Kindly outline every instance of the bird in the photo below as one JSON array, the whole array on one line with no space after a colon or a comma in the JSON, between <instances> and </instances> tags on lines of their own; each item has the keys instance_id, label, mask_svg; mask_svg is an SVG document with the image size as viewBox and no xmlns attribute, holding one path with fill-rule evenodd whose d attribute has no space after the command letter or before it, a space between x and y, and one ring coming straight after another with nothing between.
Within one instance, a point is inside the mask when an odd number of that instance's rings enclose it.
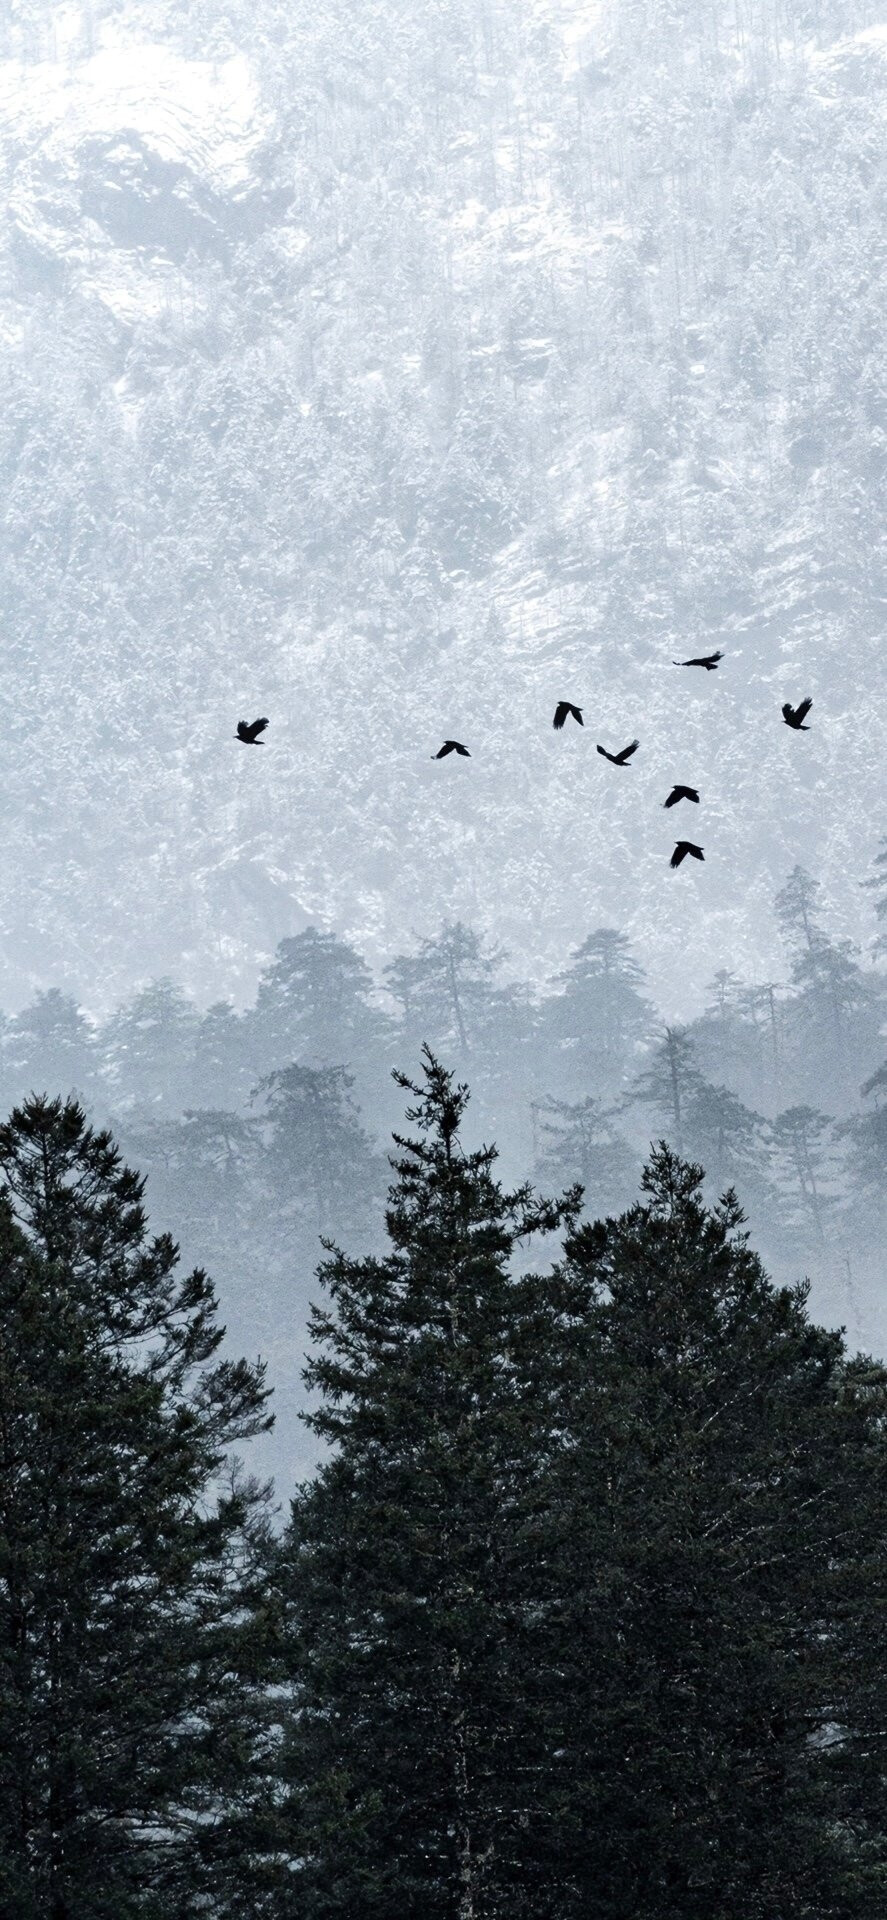
<instances>
[{"instance_id":1,"label":"bird","mask_svg":"<svg viewBox=\"0 0 887 1920\"><path fill-rule=\"evenodd\" d=\"M262 717L250 723L240 720L237 726L235 737L243 744L256 745L264 745L262 741L258 739L258 735L269 725L268 717Z\"/></svg>"},{"instance_id":2,"label":"bird","mask_svg":"<svg viewBox=\"0 0 887 1920\"><path fill-rule=\"evenodd\" d=\"M811 729L803 724L813 704L812 698L807 698L802 700L795 709L788 702L782 705L782 713L785 723L795 730L809 731Z\"/></svg>"},{"instance_id":3,"label":"bird","mask_svg":"<svg viewBox=\"0 0 887 1920\"><path fill-rule=\"evenodd\" d=\"M562 729L568 716L572 716L580 726L584 725L581 709L568 701L561 701L557 704L552 725L557 731Z\"/></svg>"},{"instance_id":4,"label":"bird","mask_svg":"<svg viewBox=\"0 0 887 1920\"><path fill-rule=\"evenodd\" d=\"M673 870L679 867L685 857L689 855L700 861L704 861L704 853L702 848L693 843L680 839L676 844L669 864Z\"/></svg>"},{"instance_id":5,"label":"bird","mask_svg":"<svg viewBox=\"0 0 887 1920\"><path fill-rule=\"evenodd\" d=\"M666 800L663 804L666 809L670 808L683 799L696 803L699 803L699 792L691 787L681 784L675 784Z\"/></svg>"},{"instance_id":6,"label":"bird","mask_svg":"<svg viewBox=\"0 0 887 1920\"><path fill-rule=\"evenodd\" d=\"M432 756L433 759L439 760L454 752L459 755L465 757L471 757L468 748L456 740L446 740L436 755Z\"/></svg>"},{"instance_id":7,"label":"bird","mask_svg":"<svg viewBox=\"0 0 887 1920\"><path fill-rule=\"evenodd\" d=\"M625 766L639 745L639 741L636 739L617 754L613 754L598 743L597 752L614 764L620 766Z\"/></svg>"},{"instance_id":8,"label":"bird","mask_svg":"<svg viewBox=\"0 0 887 1920\"><path fill-rule=\"evenodd\" d=\"M708 671L716 670L723 657L723 652L719 650L706 656L699 656L680 662L673 660L673 664L684 667L690 667L694 666L701 667Z\"/></svg>"}]
</instances>

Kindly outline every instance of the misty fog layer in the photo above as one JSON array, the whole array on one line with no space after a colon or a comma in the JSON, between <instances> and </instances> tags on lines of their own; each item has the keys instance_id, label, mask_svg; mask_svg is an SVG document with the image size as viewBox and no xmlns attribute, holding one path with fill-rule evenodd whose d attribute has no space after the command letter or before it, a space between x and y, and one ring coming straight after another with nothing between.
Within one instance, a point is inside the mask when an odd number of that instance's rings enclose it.
<instances>
[{"instance_id":1,"label":"misty fog layer","mask_svg":"<svg viewBox=\"0 0 887 1920\"><path fill-rule=\"evenodd\" d=\"M242 1013L223 1000L202 1011L171 978L154 980L96 1024L58 987L38 994L0 1033L0 1106L4 1112L35 1090L76 1091L92 1117L110 1124L130 1163L146 1174L151 1224L174 1233L186 1261L207 1267L218 1286L231 1349L265 1357L274 1391L277 1431L259 1449L284 1489L314 1455L296 1415L307 1403L301 1376L324 1241L357 1256L383 1250L392 1130L402 1131L404 1102L391 1070L415 1074L426 1043L471 1086L465 1139L498 1143L506 1180L532 1179L549 1195L581 1184L585 1215L599 1218L635 1204L651 1141L661 1138L705 1170L710 1201L733 1187L773 1280L791 1287L810 1276L815 1312L845 1327L852 1342L882 1352L887 1342L883 1289L887 1135L884 975L878 966L887 912L887 841L869 881L870 942L865 960L823 926L819 883L797 867L771 909L787 980L759 983L721 968L707 986L702 1013L687 1026L665 1023L631 942L619 928L594 928L541 990L507 978L503 954L464 923L451 922L394 958L380 978L351 944L313 928L282 941Z\"/></svg>"}]
</instances>

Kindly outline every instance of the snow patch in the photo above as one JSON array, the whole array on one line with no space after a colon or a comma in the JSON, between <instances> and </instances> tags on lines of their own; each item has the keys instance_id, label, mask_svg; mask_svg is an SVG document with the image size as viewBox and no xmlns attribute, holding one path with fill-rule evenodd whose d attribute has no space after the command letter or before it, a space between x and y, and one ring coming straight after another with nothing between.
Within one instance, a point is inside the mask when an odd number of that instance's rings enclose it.
<instances>
[{"instance_id":1,"label":"snow patch","mask_svg":"<svg viewBox=\"0 0 887 1920\"><path fill-rule=\"evenodd\" d=\"M74 67L55 60L29 64L13 60L0 62L0 141L40 148L61 159L86 140L136 133L159 158L209 174L223 191L235 190L249 178L253 152L268 130L267 118L260 112L257 86L246 58L240 54L220 63L190 60L166 47L145 42L105 47Z\"/></svg>"}]
</instances>

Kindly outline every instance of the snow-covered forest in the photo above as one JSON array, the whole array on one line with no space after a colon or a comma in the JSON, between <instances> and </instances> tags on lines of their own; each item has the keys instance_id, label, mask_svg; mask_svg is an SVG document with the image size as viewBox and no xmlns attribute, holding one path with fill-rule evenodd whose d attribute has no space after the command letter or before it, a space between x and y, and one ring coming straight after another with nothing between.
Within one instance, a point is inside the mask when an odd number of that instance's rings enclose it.
<instances>
[{"instance_id":1,"label":"snow-covered forest","mask_svg":"<svg viewBox=\"0 0 887 1920\"><path fill-rule=\"evenodd\" d=\"M887 461L887 21L868 0L7 0L0 13L0 621L4 674L0 943L0 1920L883 1920L887 1864L883 1716L887 1603L887 818L882 767ZM705 855L670 868L677 833Z\"/></svg>"},{"instance_id":2,"label":"snow-covered forest","mask_svg":"<svg viewBox=\"0 0 887 1920\"><path fill-rule=\"evenodd\" d=\"M148 977L172 973L199 1001L246 1000L277 941L313 923L339 932L377 962L455 917L505 945L525 977L551 976L594 924L625 928L670 1018L693 1016L716 968L769 977L781 962L769 901L797 862L818 875L837 931L862 937L865 875L884 825L877 701L885 594L883 129L887 36L869 0L505 1L333 0L128 0L80 7L16 0L0 16L2 406L0 570L6 697L1 1004L21 1005L34 986L67 985L101 1014ZM670 879L660 802L674 775L705 792L707 868ZM592 748L597 740L642 738L630 782L614 782ZM265 753L237 758L230 734L241 712L274 716ZM780 724L780 702L811 694L816 736L792 738ZM675 675L670 660L720 644L727 658L717 676ZM586 705L586 734L554 739L549 714L563 696ZM443 729L469 742L471 765L432 766Z\"/></svg>"}]
</instances>

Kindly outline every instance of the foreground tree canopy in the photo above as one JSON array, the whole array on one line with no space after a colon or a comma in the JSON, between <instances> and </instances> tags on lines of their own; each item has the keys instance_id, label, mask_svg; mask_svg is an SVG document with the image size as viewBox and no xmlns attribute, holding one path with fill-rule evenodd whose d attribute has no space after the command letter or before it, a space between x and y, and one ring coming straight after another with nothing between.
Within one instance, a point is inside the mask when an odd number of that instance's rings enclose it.
<instances>
[{"instance_id":1,"label":"foreground tree canopy","mask_svg":"<svg viewBox=\"0 0 887 1920\"><path fill-rule=\"evenodd\" d=\"M554 1201L498 1183L495 1148L463 1145L466 1090L426 1051L395 1156L384 1252L357 1258L329 1245L306 1380L322 1459L275 1537L262 1491L227 1463L230 1448L269 1425L261 1368L222 1358L212 1285L200 1269L181 1279L170 1239L148 1237L141 1182L74 1103L31 1099L0 1130L0 1911L12 1920L402 1920L881 1920L887 1871L882 1741L887 1573L886 1373L809 1320L804 1289L773 1289L747 1240L734 1196L706 1204L701 1171L663 1144L651 1154L638 1203L616 1218L583 1220L578 1186ZM545 1236L558 1233L560 1255L544 1264Z\"/></svg>"},{"instance_id":2,"label":"foreground tree canopy","mask_svg":"<svg viewBox=\"0 0 887 1920\"><path fill-rule=\"evenodd\" d=\"M123 1164L108 1134L91 1132L78 1105L34 1099L0 1128L0 1822L0 1910L8 1920L118 1920L198 1911L201 1896L211 1893L213 1914L242 1912L241 1870L233 1848L242 1810L254 1795L261 1714L251 1666L262 1592L257 1579L265 1537L265 1499L254 1483L217 1480L228 1448L270 1424L261 1369L221 1359L212 1285L201 1270L179 1277L170 1238L148 1238L140 1179Z\"/></svg>"},{"instance_id":3,"label":"foreground tree canopy","mask_svg":"<svg viewBox=\"0 0 887 1920\"><path fill-rule=\"evenodd\" d=\"M296 1706L285 1759L299 1894L312 1914L548 1915L745 1920L751 1915L873 1916L883 1909L884 1842L879 1720L885 1581L885 1375L807 1319L804 1289L774 1291L748 1245L733 1195L711 1210L700 1200L701 1171L660 1146L644 1174L642 1202L614 1221L580 1224L575 1191L557 1204L500 1189L492 1150L464 1153L458 1135L466 1096L429 1055L394 1171L385 1259L352 1260L334 1253L323 1272L329 1305L314 1321L318 1353L308 1376L322 1398L312 1422L334 1451L296 1501L284 1547ZM567 1225L565 1260L547 1277L514 1257L528 1232Z\"/></svg>"}]
</instances>

